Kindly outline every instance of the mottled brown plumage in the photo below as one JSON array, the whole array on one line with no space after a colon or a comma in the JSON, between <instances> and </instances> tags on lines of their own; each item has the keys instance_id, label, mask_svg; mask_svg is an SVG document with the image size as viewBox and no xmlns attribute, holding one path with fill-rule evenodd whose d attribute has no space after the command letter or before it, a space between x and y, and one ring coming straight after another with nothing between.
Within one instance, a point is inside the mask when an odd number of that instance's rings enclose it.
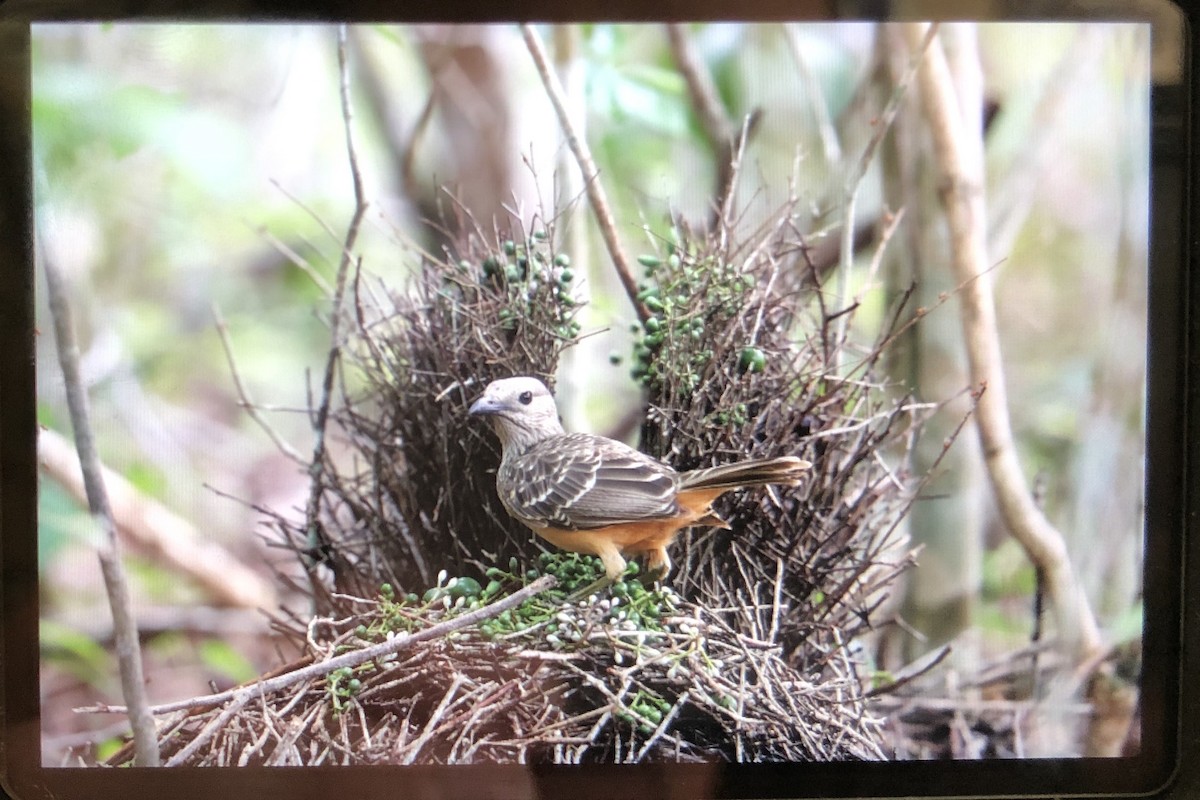
<instances>
[{"instance_id":1,"label":"mottled brown plumage","mask_svg":"<svg viewBox=\"0 0 1200 800\"><path fill-rule=\"evenodd\" d=\"M470 414L488 416L503 448L502 459L497 475L497 493L509 514L561 549L598 555L604 563L607 577L615 580L625 569L624 555L648 554L648 569L666 574L671 564L666 549L680 529L693 525L727 526L711 509L712 501L731 489L772 484L794 485L811 464L793 456L754 460L682 473L616 440L584 433L564 433L554 401L544 384L534 378L518 377L492 382L470 409Z\"/></svg>"}]
</instances>

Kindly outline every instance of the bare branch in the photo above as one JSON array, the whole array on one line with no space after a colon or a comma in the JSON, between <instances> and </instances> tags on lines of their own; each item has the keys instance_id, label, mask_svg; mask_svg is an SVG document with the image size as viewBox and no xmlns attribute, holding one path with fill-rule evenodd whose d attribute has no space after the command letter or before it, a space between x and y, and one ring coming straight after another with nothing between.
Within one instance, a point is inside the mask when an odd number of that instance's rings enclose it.
<instances>
[{"instance_id":1,"label":"bare branch","mask_svg":"<svg viewBox=\"0 0 1200 800\"><path fill-rule=\"evenodd\" d=\"M896 85L883 111L876 122L874 131L858 161L848 175L845 183L840 257L836 287L836 305L839 310L846 307L849 297L849 278L854 255L854 235L858 188L870 165L878 146L890 128L911 81L937 30L937 23L930 26L924 38L913 50L908 66L900 80ZM845 341L847 318L843 316L837 320L837 342Z\"/></svg>"},{"instance_id":2,"label":"bare branch","mask_svg":"<svg viewBox=\"0 0 1200 800\"><path fill-rule=\"evenodd\" d=\"M673 23L666 26L672 55L682 76L685 80L692 103L707 138L715 148L727 148L735 136L736 132L711 76L702 63L683 24Z\"/></svg>"},{"instance_id":3,"label":"bare branch","mask_svg":"<svg viewBox=\"0 0 1200 800\"><path fill-rule=\"evenodd\" d=\"M1047 586L1055 607L1058 635L1078 660L1086 660L1102 647L1098 626L1073 571L1063 537L1042 514L1031 496L1013 443L990 271L988 267L981 130L967 130L964 116L980 107L981 97L959 97L940 42L932 42L918 70L922 109L930 130L941 177L941 198L949 227L952 269L962 286L959 293L962 324L973 383L984 389L975 412L978 432L997 504L1006 525L1033 563L1044 571ZM929 41L930 31L922 24L905 24L904 36L914 55Z\"/></svg>"},{"instance_id":4,"label":"bare branch","mask_svg":"<svg viewBox=\"0 0 1200 800\"><path fill-rule=\"evenodd\" d=\"M638 296L637 282L620 244L613 215L599 178L599 174L587 143L577 132L567 108L567 104L561 84L550 62L540 36L530 24L522 24L521 28L525 41L569 145L583 174L587 195L615 269L639 319L644 323L651 315Z\"/></svg>"},{"instance_id":5,"label":"bare branch","mask_svg":"<svg viewBox=\"0 0 1200 800\"><path fill-rule=\"evenodd\" d=\"M339 25L337 37L337 52L340 78L339 85L347 153L356 205L342 247L331 306L330 331L330 347L326 361L319 399L313 424L315 436L312 458L310 464L311 488L306 510L309 546L314 549L321 543L317 525L321 495L324 483L323 476L326 446L325 435L332 398L332 390L341 352L341 326L347 277L353 258L352 253L367 206L353 135L353 118L349 94L349 74L346 52L346 25Z\"/></svg>"},{"instance_id":6,"label":"bare branch","mask_svg":"<svg viewBox=\"0 0 1200 800\"><path fill-rule=\"evenodd\" d=\"M267 226L261 225L255 229L269 245L312 280L315 286L319 288L324 295L328 296L332 294L332 288L324 278L316 270L311 263L292 248L273 234Z\"/></svg>"},{"instance_id":7,"label":"bare branch","mask_svg":"<svg viewBox=\"0 0 1200 800\"><path fill-rule=\"evenodd\" d=\"M136 760L140 766L159 766L161 761L154 721L150 715L142 664L139 637L115 523L91 426L88 399L80 372L79 351L72 320L66 283L49 251L43 246L43 268L46 276L48 305L53 319L59 359L64 379L67 401L89 509L103 531L96 546L112 614L122 690L134 736Z\"/></svg>"},{"instance_id":8,"label":"bare branch","mask_svg":"<svg viewBox=\"0 0 1200 800\"><path fill-rule=\"evenodd\" d=\"M353 45L356 66L368 112L372 115L386 142L388 155L396 165L396 170L400 177L401 187L410 202L416 205L421 194L415 171L415 157L436 108L437 92L431 88L416 119L407 132L403 130L399 117L391 107L393 95L386 81L386 68L375 55L361 28L356 27L350 31L350 41Z\"/></svg>"},{"instance_id":9,"label":"bare branch","mask_svg":"<svg viewBox=\"0 0 1200 800\"><path fill-rule=\"evenodd\" d=\"M304 457L276 431L260 412L259 407L250 397L248 391L241 378L233 352L226 323L214 301L211 310L239 398L241 406L269 437L283 455L298 464L308 466Z\"/></svg>"},{"instance_id":10,"label":"bare branch","mask_svg":"<svg viewBox=\"0 0 1200 800\"><path fill-rule=\"evenodd\" d=\"M234 701L217 716L212 719L192 740L168 761L167 766L171 767L183 764L210 741L217 733L225 729L230 721L245 705L253 697L249 692L245 692L234 697Z\"/></svg>"},{"instance_id":11,"label":"bare branch","mask_svg":"<svg viewBox=\"0 0 1200 800\"><path fill-rule=\"evenodd\" d=\"M786 40L803 84L810 97L810 102L826 161L830 165L836 165L842 159L842 151L837 131L832 121L826 99L820 83L809 67L803 52L798 23L783 23L783 28Z\"/></svg>"},{"instance_id":12,"label":"bare branch","mask_svg":"<svg viewBox=\"0 0 1200 800\"><path fill-rule=\"evenodd\" d=\"M160 715L182 710L211 708L237 698L263 696L315 678L320 678L342 667L353 667L398 653L414 644L444 636L452 632L469 627L521 605L526 600L557 585L558 579L547 574L501 600L409 634L399 633L389 640L243 686L221 692L160 705L149 708L151 714ZM81 712L123 713L125 709L119 706L94 706L76 709Z\"/></svg>"},{"instance_id":13,"label":"bare branch","mask_svg":"<svg viewBox=\"0 0 1200 800\"><path fill-rule=\"evenodd\" d=\"M740 127L734 123L720 96L715 83L688 35L686 26L678 22L666 25L672 55L687 87L693 106L709 144L714 153L717 175L712 215L709 221L711 229L728 228L742 154L746 143L757 125L760 115L757 110L747 115Z\"/></svg>"}]
</instances>

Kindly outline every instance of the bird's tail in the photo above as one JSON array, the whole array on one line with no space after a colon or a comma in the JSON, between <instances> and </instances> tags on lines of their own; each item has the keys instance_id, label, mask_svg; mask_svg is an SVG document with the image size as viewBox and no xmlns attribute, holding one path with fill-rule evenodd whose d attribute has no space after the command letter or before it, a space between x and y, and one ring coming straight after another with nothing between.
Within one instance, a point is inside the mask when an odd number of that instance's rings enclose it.
<instances>
[{"instance_id":1,"label":"bird's tail","mask_svg":"<svg viewBox=\"0 0 1200 800\"><path fill-rule=\"evenodd\" d=\"M720 466L690 471L681 474L679 486L680 491L729 489L777 484L796 485L807 470L812 466L810 462L790 456L750 460Z\"/></svg>"}]
</instances>

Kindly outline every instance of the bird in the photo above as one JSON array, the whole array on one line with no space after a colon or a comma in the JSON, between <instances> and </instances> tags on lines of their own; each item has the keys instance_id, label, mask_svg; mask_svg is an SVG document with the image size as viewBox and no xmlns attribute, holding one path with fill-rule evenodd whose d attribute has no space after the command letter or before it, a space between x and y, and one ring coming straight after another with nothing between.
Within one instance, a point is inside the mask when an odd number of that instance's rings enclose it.
<instances>
[{"instance_id":1,"label":"bird","mask_svg":"<svg viewBox=\"0 0 1200 800\"><path fill-rule=\"evenodd\" d=\"M672 566L667 549L681 529L698 525L730 528L712 509L712 502L729 490L773 484L796 485L812 463L793 456L751 459L725 465L680 472L620 441L588 433L567 433L562 426L554 398L544 383L536 378L522 376L493 380L469 408L468 416L488 419L503 451L496 477L497 494L507 513L559 549L598 556L606 573L597 583L606 585L620 580L627 567L626 556L646 555L647 572L665 579Z\"/></svg>"}]
</instances>

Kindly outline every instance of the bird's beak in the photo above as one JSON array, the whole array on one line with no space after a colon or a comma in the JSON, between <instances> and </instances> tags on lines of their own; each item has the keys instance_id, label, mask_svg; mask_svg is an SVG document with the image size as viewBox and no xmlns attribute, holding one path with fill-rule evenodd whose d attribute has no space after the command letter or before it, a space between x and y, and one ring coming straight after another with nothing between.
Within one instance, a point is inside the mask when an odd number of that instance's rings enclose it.
<instances>
[{"instance_id":1,"label":"bird's beak","mask_svg":"<svg viewBox=\"0 0 1200 800\"><path fill-rule=\"evenodd\" d=\"M471 405L467 413L471 416L485 416L497 413L502 409L502 405L493 399L486 396L482 396Z\"/></svg>"}]
</instances>

